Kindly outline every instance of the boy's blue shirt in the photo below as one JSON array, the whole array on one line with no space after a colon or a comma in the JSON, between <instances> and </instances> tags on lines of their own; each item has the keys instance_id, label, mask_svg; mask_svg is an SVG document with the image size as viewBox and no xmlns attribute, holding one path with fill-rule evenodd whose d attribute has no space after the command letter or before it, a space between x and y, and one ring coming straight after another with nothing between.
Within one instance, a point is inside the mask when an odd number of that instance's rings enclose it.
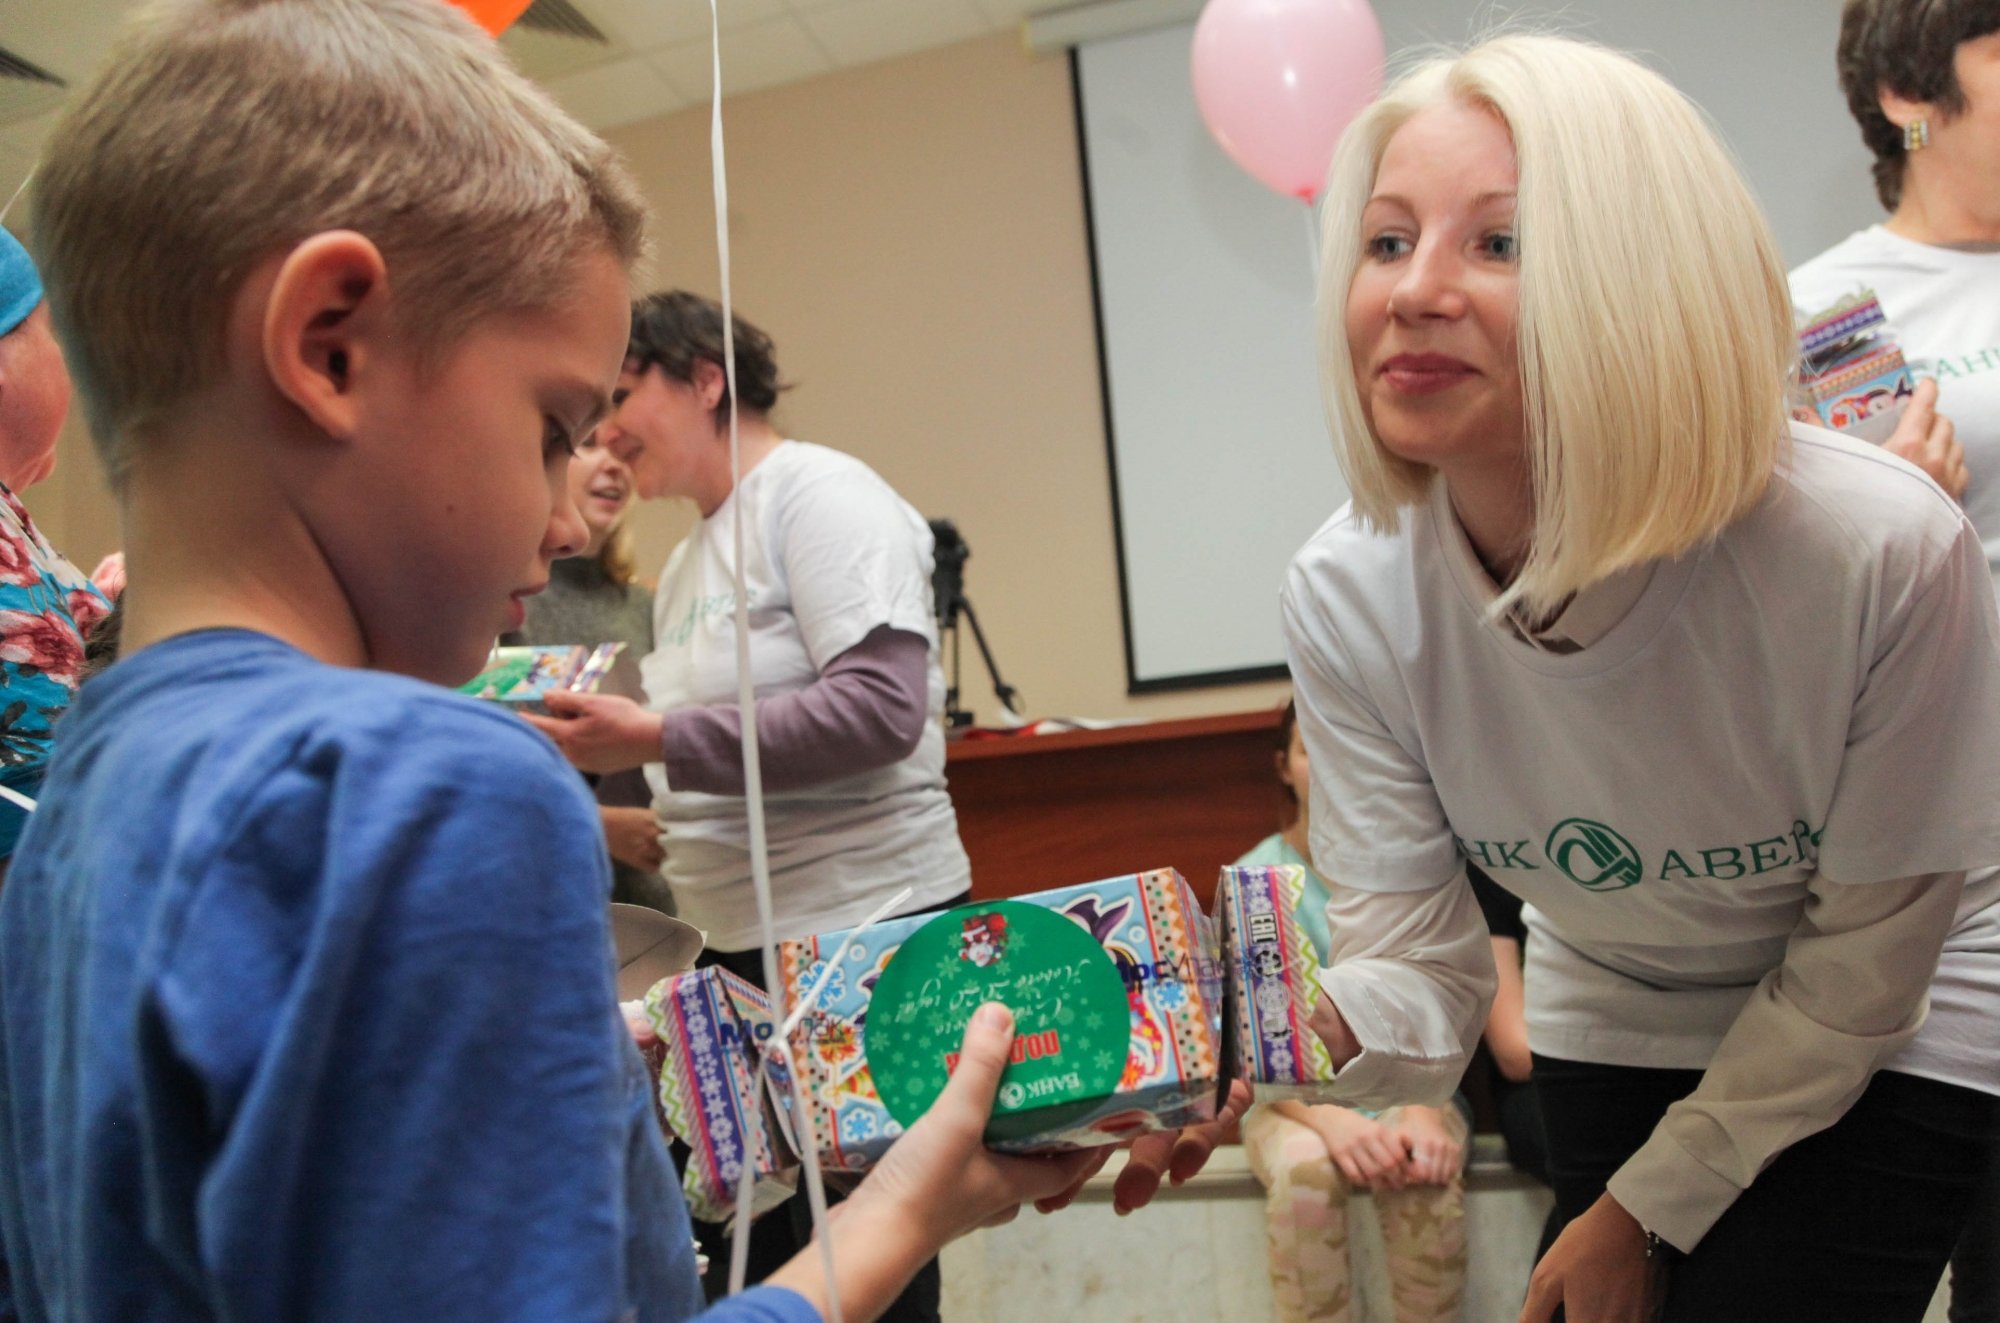
<instances>
[{"instance_id":1,"label":"boy's blue shirt","mask_svg":"<svg viewBox=\"0 0 2000 1323\"><path fill-rule=\"evenodd\" d=\"M650 1105L647 1079L616 1007L606 905L610 880L596 812L580 780L545 740L513 716L409 679L325 666L264 635L217 630L175 638L126 658L81 691L0 899L0 1313L28 1320L681 1320L701 1308L687 1216ZM797 1294L762 1289L716 1307L716 1320L817 1320Z\"/></svg>"}]
</instances>

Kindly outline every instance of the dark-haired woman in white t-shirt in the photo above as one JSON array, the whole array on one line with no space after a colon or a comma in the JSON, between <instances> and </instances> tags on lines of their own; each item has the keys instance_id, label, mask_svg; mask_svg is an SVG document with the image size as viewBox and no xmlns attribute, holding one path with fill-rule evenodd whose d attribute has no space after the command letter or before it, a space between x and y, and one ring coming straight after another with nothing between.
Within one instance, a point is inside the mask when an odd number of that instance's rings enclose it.
<instances>
[{"instance_id":1,"label":"dark-haired woman in white t-shirt","mask_svg":"<svg viewBox=\"0 0 2000 1323\"><path fill-rule=\"evenodd\" d=\"M1802 317L1862 288L1872 288L1918 381L1919 397L1886 446L1919 465L1961 502L1981 539L2000 594L2000 7L1985 0L1850 0L1843 8L1836 62L1842 90L1874 160L1873 181L1888 216L1805 262L1790 274L1793 299ZM2000 1323L2000 1128L1996 1132L1981 1191L1951 1263L1950 1323ZM1919 442L1926 397L1935 400L1939 420Z\"/></svg>"},{"instance_id":2,"label":"dark-haired woman in white t-shirt","mask_svg":"<svg viewBox=\"0 0 2000 1323\"><path fill-rule=\"evenodd\" d=\"M781 387L772 340L740 316L733 327L743 481L737 484L729 453L722 310L706 297L675 290L639 300L614 412L598 438L630 465L639 497L689 499L701 520L670 556L655 593L653 650L641 665L648 704L602 695L551 695L552 718L537 722L583 770L609 772L645 765L664 842L664 870L679 916L708 934L703 959L762 985L760 928L752 885L738 700L734 517L739 506L745 526L744 566L775 925L780 940L849 928L908 887L901 914L937 909L969 899L969 867L944 782L943 693L930 581L932 542L927 523L864 463L834 450L785 438L769 419ZM811 1225L802 1196L753 1225L750 1281L783 1264L805 1244ZM936 1320L942 1283L933 1260L883 1316L892 1323ZM720 1230L702 1227L711 1256L727 1261Z\"/></svg>"}]
</instances>

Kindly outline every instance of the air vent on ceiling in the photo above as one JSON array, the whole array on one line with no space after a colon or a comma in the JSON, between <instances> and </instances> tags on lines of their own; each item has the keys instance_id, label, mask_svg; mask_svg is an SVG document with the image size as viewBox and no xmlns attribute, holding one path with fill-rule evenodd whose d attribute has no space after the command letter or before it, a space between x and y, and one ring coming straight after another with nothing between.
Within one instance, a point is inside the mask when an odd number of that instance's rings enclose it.
<instances>
[{"instance_id":1,"label":"air vent on ceiling","mask_svg":"<svg viewBox=\"0 0 2000 1323\"><path fill-rule=\"evenodd\" d=\"M58 88L67 86L64 80L26 59L4 48L0 48L0 78L45 84Z\"/></svg>"},{"instance_id":2,"label":"air vent on ceiling","mask_svg":"<svg viewBox=\"0 0 2000 1323\"><path fill-rule=\"evenodd\" d=\"M0 126L10 127L39 118L58 107L66 94L66 80L10 50L0 48ZM10 146L20 153L31 153L40 140L37 136L32 142L12 133L8 141L0 144L0 153Z\"/></svg>"},{"instance_id":3,"label":"air vent on ceiling","mask_svg":"<svg viewBox=\"0 0 2000 1323\"><path fill-rule=\"evenodd\" d=\"M569 0L534 0L518 21L520 26L542 32L607 45L610 40Z\"/></svg>"}]
</instances>

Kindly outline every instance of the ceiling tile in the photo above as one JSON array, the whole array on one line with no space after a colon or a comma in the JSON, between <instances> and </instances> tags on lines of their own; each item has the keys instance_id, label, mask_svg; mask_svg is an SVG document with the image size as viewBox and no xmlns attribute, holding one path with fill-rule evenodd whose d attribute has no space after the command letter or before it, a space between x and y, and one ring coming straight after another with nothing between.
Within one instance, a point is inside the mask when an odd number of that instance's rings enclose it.
<instances>
[{"instance_id":1,"label":"ceiling tile","mask_svg":"<svg viewBox=\"0 0 2000 1323\"><path fill-rule=\"evenodd\" d=\"M738 94L809 77L832 70L834 63L797 18L753 25L724 33L721 54L725 94ZM702 40L655 53L650 59L675 87L693 98L705 100L709 94L711 71L710 42Z\"/></svg>"},{"instance_id":2,"label":"ceiling tile","mask_svg":"<svg viewBox=\"0 0 2000 1323\"><path fill-rule=\"evenodd\" d=\"M87 78L101 63L134 0L0 0L0 44L68 81L73 87Z\"/></svg>"},{"instance_id":3,"label":"ceiling tile","mask_svg":"<svg viewBox=\"0 0 2000 1323\"><path fill-rule=\"evenodd\" d=\"M501 39L502 46L517 66L531 77L546 84L582 70L601 66L631 52L616 42L602 43L565 34L548 32L515 24Z\"/></svg>"},{"instance_id":4,"label":"ceiling tile","mask_svg":"<svg viewBox=\"0 0 2000 1323\"><path fill-rule=\"evenodd\" d=\"M711 29L710 0L574 0L601 28L635 50L652 50L667 46L684 45L707 37ZM783 0L716 0L718 15L725 32L787 16L789 12Z\"/></svg>"},{"instance_id":5,"label":"ceiling tile","mask_svg":"<svg viewBox=\"0 0 2000 1323\"><path fill-rule=\"evenodd\" d=\"M595 130L604 130L681 108L689 101L659 73L641 58L631 56L584 72L546 81L545 86L565 108Z\"/></svg>"},{"instance_id":6,"label":"ceiling tile","mask_svg":"<svg viewBox=\"0 0 2000 1323\"><path fill-rule=\"evenodd\" d=\"M801 19L840 65L853 65L976 37L990 30L990 22L967 0L848 0L802 11Z\"/></svg>"},{"instance_id":7,"label":"ceiling tile","mask_svg":"<svg viewBox=\"0 0 2000 1323\"><path fill-rule=\"evenodd\" d=\"M973 0L974 4L996 29L1012 26L1032 14L1044 13L1061 8L1069 7L1073 0Z\"/></svg>"}]
</instances>

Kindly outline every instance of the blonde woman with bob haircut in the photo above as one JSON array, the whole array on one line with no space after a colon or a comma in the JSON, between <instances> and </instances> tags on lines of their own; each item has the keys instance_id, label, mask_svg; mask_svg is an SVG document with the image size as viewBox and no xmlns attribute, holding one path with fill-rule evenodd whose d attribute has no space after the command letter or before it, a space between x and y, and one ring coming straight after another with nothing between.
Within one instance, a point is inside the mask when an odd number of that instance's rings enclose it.
<instances>
[{"instance_id":1,"label":"blonde woman with bob haircut","mask_svg":"<svg viewBox=\"0 0 2000 1323\"><path fill-rule=\"evenodd\" d=\"M1980 1145L2000 1105L2000 876L2000 633L1979 542L1956 504L1909 464L1784 416L1793 342L1784 273L1755 201L1699 113L1662 80L1621 55L1555 37L1507 36L1414 70L1356 121L1335 155L1326 202L1322 361L1331 421L1354 497L1298 555L1283 594L1287 641L1309 761L1313 860L1329 881L1331 948L1317 1024L1341 1065L1341 1100L1361 1107L1443 1101L1462 1072L1492 998L1493 964L1467 861L1526 902L1528 1025L1563 1230L1532 1276L1523 1323L1689 1322L1921 1318L1964 1217Z\"/></svg>"}]
</instances>

